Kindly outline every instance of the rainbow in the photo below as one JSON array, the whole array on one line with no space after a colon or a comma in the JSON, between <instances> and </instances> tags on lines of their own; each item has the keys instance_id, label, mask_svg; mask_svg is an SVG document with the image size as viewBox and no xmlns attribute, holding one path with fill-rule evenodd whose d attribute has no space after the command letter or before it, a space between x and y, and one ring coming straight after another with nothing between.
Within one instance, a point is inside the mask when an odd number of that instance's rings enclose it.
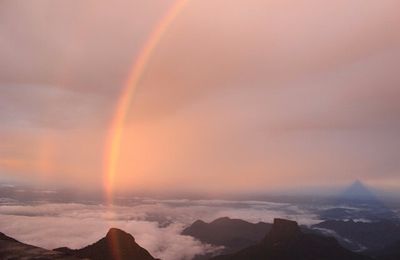
<instances>
[{"instance_id":1,"label":"rainbow","mask_svg":"<svg viewBox=\"0 0 400 260\"><path fill-rule=\"evenodd\" d=\"M122 136L126 117L132 98L136 91L139 82L153 52L170 25L185 6L187 0L176 0L157 24L149 35L131 69L118 100L107 138L104 157L104 174L103 183L108 203L112 204L114 184L117 172L117 167Z\"/></svg>"}]
</instances>

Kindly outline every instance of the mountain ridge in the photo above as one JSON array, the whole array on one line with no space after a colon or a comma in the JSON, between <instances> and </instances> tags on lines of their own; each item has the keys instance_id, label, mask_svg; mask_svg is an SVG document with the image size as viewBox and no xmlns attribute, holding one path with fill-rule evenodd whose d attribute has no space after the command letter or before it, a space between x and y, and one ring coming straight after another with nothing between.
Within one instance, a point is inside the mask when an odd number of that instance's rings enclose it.
<instances>
[{"instance_id":1,"label":"mountain ridge","mask_svg":"<svg viewBox=\"0 0 400 260\"><path fill-rule=\"evenodd\" d=\"M297 260L318 260L322 259L327 260L372 260L369 257L357 254L346 249L340 246L336 239L330 237L326 237L310 233L303 233L297 223L294 221L282 219L275 219L271 230L260 243L241 250L239 252L228 255L223 255L211 258L210 260Z\"/></svg>"},{"instance_id":2,"label":"mountain ridge","mask_svg":"<svg viewBox=\"0 0 400 260\"><path fill-rule=\"evenodd\" d=\"M105 237L92 244L82 248L73 250L65 247L54 249L56 251L62 252L66 254L75 256L81 258L88 258L92 260L108 260L112 259L125 260L156 260L148 251L137 244L134 237L130 234L122 230L115 228L110 228Z\"/></svg>"},{"instance_id":3,"label":"mountain ridge","mask_svg":"<svg viewBox=\"0 0 400 260\"><path fill-rule=\"evenodd\" d=\"M261 222L255 223L251 223L243 220L226 217L222 217L214 220L211 223L207 223L201 220L197 220L191 225L182 231L182 235L186 235L191 236L203 243L205 243L217 246L222 246L225 248L219 253L230 253L244 248L259 242L271 228L272 224Z\"/></svg>"}]
</instances>

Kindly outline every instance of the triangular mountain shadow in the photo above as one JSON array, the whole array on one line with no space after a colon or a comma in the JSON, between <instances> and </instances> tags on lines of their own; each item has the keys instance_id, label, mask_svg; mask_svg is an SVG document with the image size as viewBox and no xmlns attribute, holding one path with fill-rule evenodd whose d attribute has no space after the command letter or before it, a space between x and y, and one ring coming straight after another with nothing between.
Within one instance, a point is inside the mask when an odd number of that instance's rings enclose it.
<instances>
[{"instance_id":1,"label":"triangular mountain shadow","mask_svg":"<svg viewBox=\"0 0 400 260\"><path fill-rule=\"evenodd\" d=\"M108 232L106 236L95 243L91 245L85 247L81 249L73 250L65 247L61 248L53 249L56 251L62 252L67 254L81 258L88 258L92 260L155 260L148 251L141 247L136 243L134 238L131 234L127 233L122 230L114 228L111 228Z\"/></svg>"},{"instance_id":2,"label":"triangular mountain shadow","mask_svg":"<svg viewBox=\"0 0 400 260\"><path fill-rule=\"evenodd\" d=\"M381 202L376 194L372 191L365 185L359 180L357 180L354 182L348 187L338 196L338 200L351 201L365 202L374 203L378 203L380 204Z\"/></svg>"},{"instance_id":3,"label":"triangular mountain shadow","mask_svg":"<svg viewBox=\"0 0 400 260\"><path fill-rule=\"evenodd\" d=\"M384 204L384 203L374 192L360 181L358 179L336 196L333 202L337 206L327 209L321 210L319 214L322 220L333 220L366 219L376 221L374 220L389 219L397 219L397 214Z\"/></svg>"}]
</instances>

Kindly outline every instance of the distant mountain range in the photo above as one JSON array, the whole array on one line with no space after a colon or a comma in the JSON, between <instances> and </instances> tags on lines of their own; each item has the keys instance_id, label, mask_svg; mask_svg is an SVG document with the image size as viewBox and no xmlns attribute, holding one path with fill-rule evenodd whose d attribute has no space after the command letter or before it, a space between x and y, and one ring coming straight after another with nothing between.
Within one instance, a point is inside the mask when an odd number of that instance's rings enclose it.
<instances>
[{"instance_id":1,"label":"distant mountain range","mask_svg":"<svg viewBox=\"0 0 400 260\"><path fill-rule=\"evenodd\" d=\"M340 246L352 251L361 252L372 257L379 256L379 260L383 255L386 250L388 255L392 256L396 253L394 249L397 241L400 246L400 227L398 221L384 220L376 222L357 222L352 220L344 221L328 220L310 227L300 226L299 229L304 235L322 237L334 237L339 242ZM231 219L226 217L217 219L209 223L199 220L194 223L183 231L182 234L191 236L203 242L217 246L225 247L217 253L227 255L238 252L252 245L259 244L274 225L262 222L255 224L237 219ZM209 254L204 256L198 256L194 259L207 259L211 257ZM265 233L259 232L254 232L257 228L264 229Z\"/></svg>"},{"instance_id":2,"label":"distant mountain range","mask_svg":"<svg viewBox=\"0 0 400 260\"><path fill-rule=\"evenodd\" d=\"M312 226L313 229L327 230L332 231L343 239L342 245L354 250L375 251L383 250L385 248L395 243L400 240L400 223L388 220L382 220L374 222L358 222L351 220L346 221L332 220L328 220ZM345 242L351 241L353 245ZM358 248L354 248L354 245L358 245Z\"/></svg>"},{"instance_id":3,"label":"distant mountain range","mask_svg":"<svg viewBox=\"0 0 400 260\"><path fill-rule=\"evenodd\" d=\"M326 237L314 234L309 234L303 233L298 225L295 221L280 219L275 219L272 227L269 233L258 244L251 246L229 255L223 255L212 258L214 260L299 260L367 260L371 258L350 251L340 246L340 245L333 237Z\"/></svg>"},{"instance_id":4,"label":"distant mountain range","mask_svg":"<svg viewBox=\"0 0 400 260\"><path fill-rule=\"evenodd\" d=\"M261 222L255 224L239 219L231 219L227 217L220 218L208 223L198 220L190 226L183 230L182 234L191 236L201 241L201 242L224 247L221 253L230 253L244 248L257 243L270 231L272 224Z\"/></svg>"}]
</instances>

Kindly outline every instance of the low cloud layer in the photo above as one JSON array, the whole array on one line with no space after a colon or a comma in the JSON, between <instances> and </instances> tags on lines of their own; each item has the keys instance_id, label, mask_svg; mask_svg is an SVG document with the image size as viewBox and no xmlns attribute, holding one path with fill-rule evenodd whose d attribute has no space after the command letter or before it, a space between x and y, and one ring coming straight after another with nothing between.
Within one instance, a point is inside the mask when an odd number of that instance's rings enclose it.
<instances>
[{"instance_id":1,"label":"low cloud layer","mask_svg":"<svg viewBox=\"0 0 400 260\"><path fill-rule=\"evenodd\" d=\"M319 221L317 217L309 211L290 204L282 203L272 203L256 201L202 201L180 200L168 201L148 199L141 199L129 206L115 206L111 208L100 205L90 205L71 203L54 204L50 203L19 204L15 202L4 202L0 207L0 231L23 242L51 249L63 246L74 248L80 248L96 241L104 236L110 227L120 228L132 234L140 245L147 249L155 256L167 260L181 260L190 259L196 254L215 251L217 248L207 245L195 240L191 237L180 235L181 231L197 219L211 221L219 217L241 218L253 222L263 221L270 222L276 217L284 217L296 220L304 224L313 224Z\"/></svg>"}]
</instances>

